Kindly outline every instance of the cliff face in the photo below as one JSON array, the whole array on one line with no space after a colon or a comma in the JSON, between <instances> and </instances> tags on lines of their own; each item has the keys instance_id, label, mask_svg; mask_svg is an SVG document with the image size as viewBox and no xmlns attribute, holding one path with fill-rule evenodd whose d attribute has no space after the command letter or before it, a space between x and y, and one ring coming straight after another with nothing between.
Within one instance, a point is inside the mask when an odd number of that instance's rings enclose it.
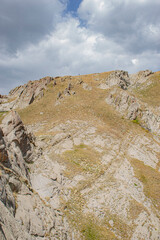
<instances>
[{"instance_id":1,"label":"cliff face","mask_svg":"<svg viewBox=\"0 0 160 240\"><path fill-rule=\"evenodd\" d=\"M56 239L62 237L65 232L65 226L63 230L63 221L61 224L61 231L58 226L54 232L56 221L62 221L51 207L45 203L32 187L30 176L28 163L33 163L40 155L39 150L35 150L35 144L33 136L26 130L18 114L14 111L13 111L5 117L0 128L0 210L0 239L5 239L9 240L12 239L34 239L43 238L48 234ZM52 229L54 233L51 233Z\"/></svg>"},{"instance_id":2,"label":"cliff face","mask_svg":"<svg viewBox=\"0 0 160 240\"><path fill-rule=\"evenodd\" d=\"M22 238L27 239L31 239L27 233L19 222L15 220L15 216L17 208L15 196L21 191L23 185L29 183L29 175L28 170L25 159L29 160L28 156L31 158L33 152L32 145L18 114L16 112L12 112L5 118L1 126L0 131L0 205L1 209L0 214L0 239L18 239Z\"/></svg>"},{"instance_id":3,"label":"cliff face","mask_svg":"<svg viewBox=\"0 0 160 240\"><path fill-rule=\"evenodd\" d=\"M72 76L58 77L53 79L49 77L17 88L11 91L8 97L8 103L2 102L0 106L2 111L7 105L17 109L17 113L13 110L3 114L3 118L0 129L0 239L63 239L72 240L107 239L158 240L160 235L160 123L160 108L159 104L160 74L147 70L130 75L125 71L115 71L107 73L95 74L71 77Z\"/></svg>"},{"instance_id":4,"label":"cliff face","mask_svg":"<svg viewBox=\"0 0 160 240\"><path fill-rule=\"evenodd\" d=\"M46 77L36 81L30 81L26 84L15 88L10 91L8 96L6 98L6 96L2 98L1 102L4 103L0 108L1 111L8 111L12 109L17 109L17 108L21 109L26 107L32 103L37 99L39 99L43 97L44 93L43 93L47 86L47 85L54 79L50 77Z\"/></svg>"}]
</instances>

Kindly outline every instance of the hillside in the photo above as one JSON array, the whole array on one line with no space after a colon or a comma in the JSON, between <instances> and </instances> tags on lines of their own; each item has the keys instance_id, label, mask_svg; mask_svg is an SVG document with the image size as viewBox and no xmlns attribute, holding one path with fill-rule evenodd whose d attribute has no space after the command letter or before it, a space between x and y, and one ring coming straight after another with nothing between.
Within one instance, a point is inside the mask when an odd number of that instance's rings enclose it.
<instances>
[{"instance_id":1,"label":"hillside","mask_svg":"<svg viewBox=\"0 0 160 240\"><path fill-rule=\"evenodd\" d=\"M107 240L113 239L132 240L158 240L160 235L160 99L159 95L160 89L160 72L153 73L148 70L129 75L126 71L115 71L87 75L56 77L48 77L35 81L31 81L10 91L8 96L1 96L0 113L1 126L0 135L0 203L2 211L0 213L0 239L26 239Z\"/></svg>"}]
</instances>

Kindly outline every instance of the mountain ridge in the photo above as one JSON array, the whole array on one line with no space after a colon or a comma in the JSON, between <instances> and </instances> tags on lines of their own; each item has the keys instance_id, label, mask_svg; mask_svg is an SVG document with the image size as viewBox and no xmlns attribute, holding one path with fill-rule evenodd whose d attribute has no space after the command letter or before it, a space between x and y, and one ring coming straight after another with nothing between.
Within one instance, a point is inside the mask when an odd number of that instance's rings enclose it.
<instances>
[{"instance_id":1,"label":"mountain ridge","mask_svg":"<svg viewBox=\"0 0 160 240\"><path fill-rule=\"evenodd\" d=\"M21 233L24 239L58 239L77 240L82 239L86 240L95 239L125 239L129 240L146 239L158 240L160 235L160 190L160 108L157 94L160 88L160 73L147 70L132 74L122 70L96 74L58 77L47 77L37 81L31 81L10 91L9 95L1 98L0 110L2 122L0 136L0 179L1 183L0 196L0 203L3 210L0 214L0 239L21 239ZM11 197L4 201L4 191Z\"/></svg>"}]
</instances>

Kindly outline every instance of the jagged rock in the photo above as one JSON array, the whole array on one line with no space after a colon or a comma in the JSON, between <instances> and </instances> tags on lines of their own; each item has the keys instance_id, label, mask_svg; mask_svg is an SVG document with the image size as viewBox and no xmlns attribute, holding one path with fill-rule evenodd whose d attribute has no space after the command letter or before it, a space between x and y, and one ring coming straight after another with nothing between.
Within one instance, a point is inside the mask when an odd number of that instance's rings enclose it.
<instances>
[{"instance_id":1,"label":"jagged rock","mask_svg":"<svg viewBox=\"0 0 160 240\"><path fill-rule=\"evenodd\" d=\"M16 207L15 200L12 193L11 189L8 183L8 177L3 171L3 174L1 173L2 176L0 178L0 200L13 215L15 214Z\"/></svg>"},{"instance_id":2,"label":"jagged rock","mask_svg":"<svg viewBox=\"0 0 160 240\"><path fill-rule=\"evenodd\" d=\"M56 80L54 80L53 85L54 86L58 85L57 84Z\"/></svg>"},{"instance_id":3,"label":"jagged rock","mask_svg":"<svg viewBox=\"0 0 160 240\"><path fill-rule=\"evenodd\" d=\"M62 93L60 92L58 92L57 96L57 100L62 98Z\"/></svg>"},{"instance_id":4,"label":"jagged rock","mask_svg":"<svg viewBox=\"0 0 160 240\"><path fill-rule=\"evenodd\" d=\"M64 95L66 96L70 96L71 95L69 90L68 89L67 87L64 91Z\"/></svg>"},{"instance_id":5,"label":"jagged rock","mask_svg":"<svg viewBox=\"0 0 160 240\"><path fill-rule=\"evenodd\" d=\"M21 185L22 185L20 181L14 177L13 176L9 178L9 185L13 193L14 192L19 192L21 189Z\"/></svg>"},{"instance_id":6,"label":"jagged rock","mask_svg":"<svg viewBox=\"0 0 160 240\"><path fill-rule=\"evenodd\" d=\"M54 184L58 184L58 177L53 174L51 179L45 178L46 182L43 182L42 185L47 184L47 188L50 187L48 193L45 189L41 189L41 192L45 192L47 195L42 194L44 198L43 202L38 193L34 192L30 183L30 179L26 162L33 160L35 156L33 153L33 137L28 134L19 116L16 112L10 112L3 121L2 125L0 128L0 210L0 239L9 240L15 239L22 240L31 240L44 238L47 239L63 239L64 231L66 235L66 239L70 239L66 227L64 226L62 216L55 215L55 213L53 209L45 203L45 198L49 193L53 193ZM40 182L43 179L39 179Z\"/></svg>"},{"instance_id":7,"label":"jagged rock","mask_svg":"<svg viewBox=\"0 0 160 240\"><path fill-rule=\"evenodd\" d=\"M124 90L126 90L130 84L130 80L129 77L128 72L120 70L115 71L111 72L111 73L106 79L106 85L110 87L115 86L113 85L117 85L119 86Z\"/></svg>"},{"instance_id":8,"label":"jagged rock","mask_svg":"<svg viewBox=\"0 0 160 240\"><path fill-rule=\"evenodd\" d=\"M81 85L83 82L83 80L79 79L77 82L78 85Z\"/></svg>"},{"instance_id":9,"label":"jagged rock","mask_svg":"<svg viewBox=\"0 0 160 240\"><path fill-rule=\"evenodd\" d=\"M147 81L151 74L152 76L153 72L150 70L146 70L144 71L139 71L138 73L132 74L129 75L130 79L130 80L132 87L137 87L141 85L143 83Z\"/></svg>"},{"instance_id":10,"label":"jagged rock","mask_svg":"<svg viewBox=\"0 0 160 240\"><path fill-rule=\"evenodd\" d=\"M137 99L131 94L127 92L125 92L119 89L113 89L109 94L106 100L107 103L114 106L117 111L122 115L131 120L133 120L137 119L138 123L144 128L156 134L156 135L160 135L160 117L158 114L154 113L154 109L150 108L152 107L147 107L141 102Z\"/></svg>"},{"instance_id":11,"label":"jagged rock","mask_svg":"<svg viewBox=\"0 0 160 240\"><path fill-rule=\"evenodd\" d=\"M34 159L32 159L33 149L33 141L32 136L28 134L17 112L13 111L10 113L3 119L2 124L1 126L3 131L4 137L9 145L12 146L13 150L15 150L16 154L22 155L22 156L26 162L30 162Z\"/></svg>"},{"instance_id":12,"label":"jagged rock","mask_svg":"<svg viewBox=\"0 0 160 240\"><path fill-rule=\"evenodd\" d=\"M27 233L22 225L17 221L16 221L14 217L0 200L0 234L1 239L13 240L17 239L18 240L32 240L32 237Z\"/></svg>"},{"instance_id":13,"label":"jagged rock","mask_svg":"<svg viewBox=\"0 0 160 240\"><path fill-rule=\"evenodd\" d=\"M8 161L8 155L6 150L6 146L4 140L3 136L4 138L4 136L3 132L1 128L0 126L0 163L1 163L7 166L8 167L11 165L7 165Z\"/></svg>"},{"instance_id":14,"label":"jagged rock","mask_svg":"<svg viewBox=\"0 0 160 240\"><path fill-rule=\"evenodd\" d=\"M127 117L128 118L132 120L136 119L139 113L140 107L137 101L134 96L128 94L128 93L118 89L115 89L111 91L109 95L106 99L106 101L107 103L115 106L116 110L120 112L123 116L124 113Z\"/></svg>"},{"instance_id":15,"label":"jagged rock","mask_svg":"<svg viewBox=\"0 0 160 240\"><path fill-rule=\"evenodd\" d=\"M19 108L21 109L26 107L31 104L37 99L35 98L41 98L44 96L44 92L43 91L53 79L52 77L47 77L43 78L38 81L30 81L26 84L22 86L20 86L10 91L9 94L8 98L11 99L15 99L9 103L3 104L0 109L2 108L5 112L6 111L10 110L10 108L14 109Z\"/></svg>"},{"instance_id":16,"label":"jagged rock","mask_svg":"<svg viewBox=\"0 0 160 240\"><path fill-rule=\"evenodd\" d=\"M73 87L71 83L70 83L69 83L67 88L69 92Z\"/></svg>"}]
</instances>

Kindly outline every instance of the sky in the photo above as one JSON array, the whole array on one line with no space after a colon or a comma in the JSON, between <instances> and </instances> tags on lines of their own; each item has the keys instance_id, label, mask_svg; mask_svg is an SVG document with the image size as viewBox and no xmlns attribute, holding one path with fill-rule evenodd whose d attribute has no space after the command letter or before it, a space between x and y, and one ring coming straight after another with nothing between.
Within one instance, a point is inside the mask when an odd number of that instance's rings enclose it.
<instances>
[{"instance_id":1,"label":"sky","mask_svg":"<svg viewBox=\"0 0 160 240\"><path fill-rule=\"evenodd\" d=\"M125 70L131 73L147 69L154 71L160 70L160 13L160 0L26 0L0 0L0 94L7 94L9 90L19 85L26 83L30 80L36 80L46 76L57 76L96 73L113 70Z\"/></svg>"}]
</instances>

